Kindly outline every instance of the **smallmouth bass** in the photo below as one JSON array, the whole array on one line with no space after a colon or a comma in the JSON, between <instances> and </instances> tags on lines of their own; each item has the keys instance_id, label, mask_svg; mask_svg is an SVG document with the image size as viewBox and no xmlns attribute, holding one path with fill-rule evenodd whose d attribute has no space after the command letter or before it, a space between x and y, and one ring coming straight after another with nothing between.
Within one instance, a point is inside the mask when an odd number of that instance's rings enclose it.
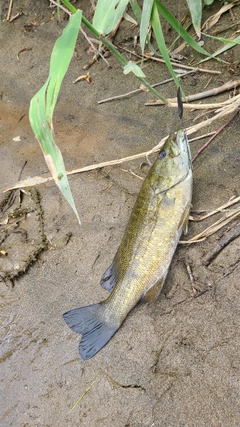
<instances>
[{"instance_id":1,"label":"smallmouth bass","mask_svg":"<svg viewBox=\"0 0 240 427\"><path fill-rule=\"evenodd\" d=\"M79 352L82 359L87 360L94 356L107 343L120 327L129 312L138 302L142 298L148 301L154 300L160 292L167 274L173 256L183 230L187 230L187 227L192 195L192 167L191 156L187 137L184 130L179 130L175 138L170 135L161 149L143 184L134 206L121 243L111 265L101 277L101 286L111 293L108 298L100 303L68 311L63 316L64 320L71 329L82 336L79 346Z\"/></svg>"}]
</instances>

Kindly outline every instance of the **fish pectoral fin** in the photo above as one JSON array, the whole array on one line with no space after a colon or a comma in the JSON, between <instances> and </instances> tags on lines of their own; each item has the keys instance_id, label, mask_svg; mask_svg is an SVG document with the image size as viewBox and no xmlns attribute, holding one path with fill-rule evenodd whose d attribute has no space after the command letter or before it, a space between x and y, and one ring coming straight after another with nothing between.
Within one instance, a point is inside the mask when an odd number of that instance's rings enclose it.
<instances>
[{"instance_id":1,"label":"fish pectoral fin","mask_svg":"<svg viewBox=\"0 0 240 427\"><path fill-rule=\"evenodd\" d=\"M116 255L112 263L102 276L100 282L101 286L106 290L109 292L112 292L118 280L117 263L117 255Z\"/></svg>"},{"instance_id":2,"label":"fish pectoral fin","mask_svg":"<svg viewBox=\"0 0 240 427\"><path fill-rule=\"evenodd\" d=\"M103 318L103 313L104 309L101 304L95 304L90 306L82 307L78 308L65 313L63 317L68 326L75 332L82 335L82 338L79 345L79 353L83 360L86 360L91 358L105 346L118 329L120 325L117 325L116 327L105 322Z\"/></svg>"},{"instance_id":3,"label":"fish pectoral fin","mask_svg":"<svg viewBox=\"0 0 240 427\"><path fill-rule=\"evenodd\" d=\"M143 297L143 300L146 302L150 302L156 299L158 296L162 288L164 282L164 278L163 278L155 284L147 291Z\"/></svg>"}]
</instances>

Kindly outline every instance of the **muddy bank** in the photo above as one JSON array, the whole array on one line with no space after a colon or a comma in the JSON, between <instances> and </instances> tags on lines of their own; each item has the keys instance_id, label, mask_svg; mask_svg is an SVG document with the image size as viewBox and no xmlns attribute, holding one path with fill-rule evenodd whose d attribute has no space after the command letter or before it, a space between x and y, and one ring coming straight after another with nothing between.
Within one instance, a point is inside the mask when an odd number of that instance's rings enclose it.
<instances>
[{"instance_id":1,"label":"muddy bank","mask_svg":"<svg viewBox=\"0 0 240 427\"><path fill-rule=\"evenodd\" d=\"M70 331L62 320L62 313L74 307L95 303L106 297L106 293L99 285L101 275L111 263L142 182L129 171L144 177L149 166L141 167L141 159L123 165L72 176L70 184L82 223L80 228L70 208L51 182L21 194L23 214L16 212L11 221L12 226L2 233L1 247L7 254L0 257L1 275L0 287L1 347L0 353L1 371L0 426L96 426L173 427L238 426L240 414L239 396L240 378L239 237L227 246L207 268L201 260L228 229L223 229L203 242L188 247L179 245L163 290L155 303L138 305L127 318L123 326L107 346L93 359L83 363L78 354L79 337ZM100 60L90 68L92 83L82 82L73 86L73 81L83 72L82 67L90 61L86 51L88 44L80 34L77 45L79 54L74 57L63 83L54 118L56 140L62 150L67 170L138 153L152 148L161 138L179 127L178 112L162 107L147 107L143 104L152 97L147 93L108 104L97 105L98 100L138 88L136 79L122 74L122 67L110 56L111 69ZM41 152L28 123L29 101L46 79L52 47L65 25L64 21L58 23L46 1L36 5L20 1L13 6L29 13L10 23L2 23L1 28L0 168L1 172L0 188L4 189L17 180L23 164L27 161L21 177L49 174ZM194 163L194 183L193 210L213 210L238 194L240 149L239 144L240 123L237 117ZM197 74L183 81L183 87L187 94L201 92L209 80L209 75ZM147 79L154 83L169 76L163 65L149 63L146 68ZM211 88L232 78L225 66L211 62L210 68L218 68L223 74L209 83ZM209 219L201 223L189 222L189 238L206 227L214 220ZM190 126L197 113L184 110L184 126ZM171 84L162 88L164 96L175 97L175 86ZM194 289L186 270L186 256L192 269L195 281ZM191 144L192 154L206 141L200 140ZM38 22L33 31L27 32L23 26L32 22ZM18 192L11 211L20 206ZM21 53L17 61L17 53L25 47L33 49ZM9 2L4 2L1 13L5 14ZM118 38L124 41L127 34L120 31ZM91 13L86 4L86 17ZM227 99L222 94L216 101ZM69 412L81 396L81 401ZM221 122L208 131L216 130ZM185 8L178 10L181 17ZM130 31L124 23L124 31Z\"/></svg>"}]
</instances>

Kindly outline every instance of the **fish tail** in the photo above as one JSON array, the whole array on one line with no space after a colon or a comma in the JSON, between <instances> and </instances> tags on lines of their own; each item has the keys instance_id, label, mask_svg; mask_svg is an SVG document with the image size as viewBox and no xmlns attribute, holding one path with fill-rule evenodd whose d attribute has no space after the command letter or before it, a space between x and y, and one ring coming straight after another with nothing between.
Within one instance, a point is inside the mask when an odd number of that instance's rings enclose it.
<instances>
[{"instance_id":1,"label":"fish tail","mask_svg":"<svg viewBox=\"0 0 240 427\"><path fill-rule=\"evenodd\" d=\"M63 314L63 317L67 325L75 332L83 336L79 345L79 353L83 360L86 360L91 358L105 346L118 329L120 325L111 325L106 322L104 318L104 313L105 307L101 304L96 304L88 306L77 308L69 311Z\"/></svg>"}]
</instances>

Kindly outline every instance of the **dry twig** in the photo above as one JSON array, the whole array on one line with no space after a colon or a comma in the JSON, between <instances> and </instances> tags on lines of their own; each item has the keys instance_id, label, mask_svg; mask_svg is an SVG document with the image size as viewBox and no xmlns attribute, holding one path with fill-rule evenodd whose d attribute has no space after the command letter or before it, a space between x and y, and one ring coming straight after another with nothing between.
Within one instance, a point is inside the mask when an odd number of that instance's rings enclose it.
<instances>
[{"instance_id":1,"label":"dry twig","mask_svg":"<svg viewBox=\"0 0 240 427\"><path fill-rule=\"evenodd\" d=\"M214 223L205 229L201 232L190 239L186 241L180 241L181 244L188 244L197 243L205 240L205 239L213 234L226 225L231 221L236 218L240 217L240 208L236 208L238 209L234 209L229 212L228 212L222 217Z\"/></svg>"},{"instance_id":2,"label":"dry twig","mask_svg":"<svg viewBox=\"0 0 240 427\"><path fill-rule=\"evenodd\" d=\"M217 243L208 253L204 258L203 261L203 265L208 266L213 260L227 245L238 237L240 236L240 224L239 222L236 226L229 231L222 237L221 237Z\"/></svg>"},{"instance_id":3,"label":"dry twig","mask_svg":"<svg viewBox=\"0 0 240 427\"><path fill-rule=\"evenodd\" d=\"M6 20L9 21L10 19L11 12L12 10L12 6L13 0L10 0L9 2L9 6Z\"/></svg>"},{"instance_id":4,"label":"dry twig","mask_svg":"<svg viewBox=\"0 0 240 427\"><path fill-rule=\"evenodd\" d=\"M195 101L201 99L219 94L234 88L240 85L240 79L235 81L230 81L226 83L219 87L211 89L210 90L191 95L187 96L185 101L184 99L183 101L184 103L189 102ZM161 100L157 99L158 100L152 100L148 101L145 105L161 105L165 104ZM174 107L177 106L177 98L170 98L172 99L168 99L169 105ZM215 106L213 107L210 103L209 107L204 107L206 108L216 108ZM194 105L194 108L196 108L196 105Z\"/></svg>"},{"instance_id":5,"label":"dry twig","mask_svg":"<svg viewBox=\"0 0 240 427\"><path fill-rule=\"evenodd\" d=\"M181 63L171 61L172 66L188 70L193 70L201 72L220 75L221 73L220 71L207 69L198 67L198 66L193 67L185 65ZM160 62L165 64L165 60L160 58L155 57L151 55L149 55L145 53L144 56L138 55L137 53L130 50L123 46L120 46L122 49L135 56L142 59L143 57L153 61Z\"/></svg>"},{"instance_id":6,"label":"dry twig","mask_svg":"<svg viewBox=\"0 0 240 427\"><path fill-rule=\"evenodd\" d=\"M102 100L98 101L98 104L100 104L112 101L114 100L127 98L134 94L140 93L144 91L144 88L140 88L135 90L134 90L124 94L115 96ZM163 85L174 80L173 78L170 78L163 81L152 85L153 88ZM197 69L184 73L178 76L181 78L194 73L198 70Z\"/></svg>"},{"instance_id":7,"label":"dry twig","mask_svg":"<svg viewBox=\"0 0 240 427\"><path fill-rule=\"evenodd\" d=\"M229 207L239 202L240 200L240 195L239 197L235 197L230 199L229 201L218 208L200 217L196 217L192 218L191 219L195 221L200 222L216 214L221 212L225 212ZM204 212L206 212L205 210Z\"/></svg>"}]
</instances>

